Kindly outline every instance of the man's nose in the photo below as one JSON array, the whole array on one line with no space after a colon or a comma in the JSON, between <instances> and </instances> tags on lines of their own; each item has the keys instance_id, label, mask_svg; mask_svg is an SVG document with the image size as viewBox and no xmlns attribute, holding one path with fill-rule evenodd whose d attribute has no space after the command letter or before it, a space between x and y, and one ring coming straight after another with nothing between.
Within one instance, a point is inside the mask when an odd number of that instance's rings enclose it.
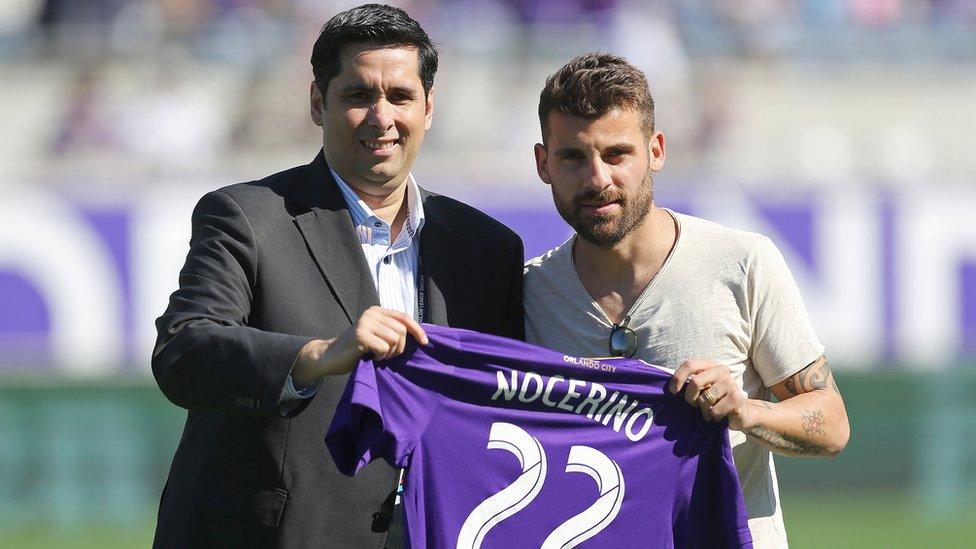
<instances>
[{"instance_id":1,"label":"man's nose","mask_svg":"<svg viewBox=\"0 0 976 549\"><path fill-rule=\"evenodd\" d=\"M393 108L386 99L380 98L373 103L369 109L368 124L384 132L394 126Z\"/></svg>"},{"instance_id":2,"label":"man's nose","mask_svg":"<svg viewBox=\"0 0 976 549\"><path fill-rule=\"evenodd\" d=\"M610 167L598 157L591 160L588 164L586 178L586 182L588 186L598 191L607 187L613 182L610 173Z\"/></svg>"}]
</instances>

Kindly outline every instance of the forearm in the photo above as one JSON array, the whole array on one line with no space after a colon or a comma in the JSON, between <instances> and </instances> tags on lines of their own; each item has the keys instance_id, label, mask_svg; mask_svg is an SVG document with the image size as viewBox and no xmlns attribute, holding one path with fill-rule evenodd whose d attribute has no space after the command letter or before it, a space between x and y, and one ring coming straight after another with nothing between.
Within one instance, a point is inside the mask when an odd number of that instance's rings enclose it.
<instances>
[{"instance_id":1,"label":"forearm","mask_svg":"<svg viewBox=\"0 0 976 549\"><path fill-rule=\"evenodd\" d=\"M792 456L810 456L833 457L840 453L848 441L850 430L847 416L840 394L830 389L823 389L800 394L777 403L749 399L748 404L753 410L753 424L743 429L750 439L779 455Z\"/></svg>"},{"instance_id":2,"label":"forearm","mask_svg":"<svg viewBox=\"0 0 976 549\"><path fill-rule=\"evenodd\" d=\"M339 353L335 345L337 337L325 340L317 339L309 342L299 351L291 372L292 379L296 386L309 386L316 383L324 377L338 375L349 372L362 356L361 352L356 353L349 351Z\"/></svg>"},{"instance_id":3,"label":"forearm","mask_svg":"<svg viewBox=\"0 0 976 549\"><path fill-rule=\"evenodd\" d=\"M261 416L275 414L284 384L296 356L310 338L263 331L243 326L223 326L206 321L181 326L174 334L158 343L152 359L153 373L162 391L170 401L186 409L215 410L235 415Z\"/></svg>"}]
</instances>

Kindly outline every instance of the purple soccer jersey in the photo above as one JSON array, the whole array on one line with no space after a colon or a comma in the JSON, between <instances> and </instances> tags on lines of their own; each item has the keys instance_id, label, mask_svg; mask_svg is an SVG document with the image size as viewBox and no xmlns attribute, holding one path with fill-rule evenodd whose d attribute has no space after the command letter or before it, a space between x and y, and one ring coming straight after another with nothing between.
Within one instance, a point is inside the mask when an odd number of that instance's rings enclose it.
<instances>
[{"instance_id":1,"label":"purple soccer jersey","mask_svg":"<svg viewBox=\"0 0 976 549\"><path fill-rule=\"evenodd\" d=\"M403 499L407 536L411 547L489 548L650 547L751 547L751 537L725 424L705 422L697 410L665 389L671 373L639 361L623 359L581 359L510 339L463 330L423 325L431 344L419 348L413 341L402 356L378 363L363 359L351 377L325 440L339 470L350 476L376 458L407 469Z\"/></svg>"}]
</instances>

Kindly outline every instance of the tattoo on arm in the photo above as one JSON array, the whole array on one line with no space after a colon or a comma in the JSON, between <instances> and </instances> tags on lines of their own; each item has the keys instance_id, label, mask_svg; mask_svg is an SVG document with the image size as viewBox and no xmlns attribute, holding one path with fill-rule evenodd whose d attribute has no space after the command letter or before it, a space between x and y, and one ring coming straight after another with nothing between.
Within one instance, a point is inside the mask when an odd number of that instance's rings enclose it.
<instances>
[{"instance_id":1,"label":"tattoo on arm","mask_svg":"<svg viewBox=\"0 0 976 549\"><path fill-rule=\"evenodd\" d=\"M821 357L786 380L785 387L793 396L820 389L828 389L833 391L839 395L840 391L834 382L833 377L825 356Z\"/></svg>"},{"instance_id":2,"label":"tattoo on arm","mask_svg":"<svg viewBox=\"0 0 976 549\"><path fill-rule=\"evenodd\" d=\"M802 420L802 427L806 436L821 435L825 435L824 428L825 422L822 412L819 410L808 410L800 413Z\"/></svg>"},{"instance_id":3,"label":"tattoo on arm","mask_svg":"<svg viewBox=\"0 0 976 549\"><path fill-rule=\"evenodd\" d=\"M750 430L750 434L767 443L775 449L787 453L802 456L814 456L824 454L824 449L821 445L810 444L791 436L770 430L763 426L757 426Z\"/></svg>"}]
</instances>

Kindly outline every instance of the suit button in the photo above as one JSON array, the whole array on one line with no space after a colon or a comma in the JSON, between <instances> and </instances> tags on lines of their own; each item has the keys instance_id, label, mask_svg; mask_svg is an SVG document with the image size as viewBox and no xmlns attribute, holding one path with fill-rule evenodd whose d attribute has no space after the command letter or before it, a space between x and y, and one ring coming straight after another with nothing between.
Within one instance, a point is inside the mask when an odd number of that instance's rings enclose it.
<instances>
[{"instance_id":1,"label":"suit button","mask_svg":"<svg viewBox=\"0 0 976 549\"><path fill-rule=\"evenodd\" d=\"M256 408L260 406L260 399L258 398L243 396L239 396L235 398L235 402L239 405L243 407L252 408Z\"/></svg>"}]
</instances>

